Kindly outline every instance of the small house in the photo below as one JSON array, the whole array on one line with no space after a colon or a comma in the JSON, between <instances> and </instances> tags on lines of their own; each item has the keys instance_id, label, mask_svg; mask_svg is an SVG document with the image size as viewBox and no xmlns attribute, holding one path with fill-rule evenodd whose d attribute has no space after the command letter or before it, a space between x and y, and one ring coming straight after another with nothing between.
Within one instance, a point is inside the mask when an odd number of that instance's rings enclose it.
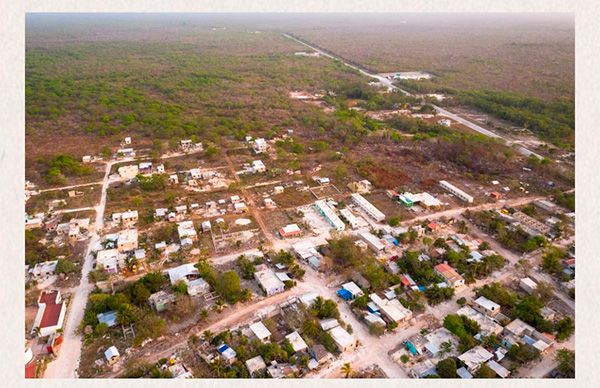
<instances>
[{"instance_id":1,"label":"small house","mask_svg":"<svg viewBox=\"0 0 600 388\"><path fill-rule=\"evenodd\" d=\"M108 365L112 365L116 363L119 359L120 355L117 348L114 346L110 346L104 353L105 357L107 361Z\"/></svg>"}]
</instances>

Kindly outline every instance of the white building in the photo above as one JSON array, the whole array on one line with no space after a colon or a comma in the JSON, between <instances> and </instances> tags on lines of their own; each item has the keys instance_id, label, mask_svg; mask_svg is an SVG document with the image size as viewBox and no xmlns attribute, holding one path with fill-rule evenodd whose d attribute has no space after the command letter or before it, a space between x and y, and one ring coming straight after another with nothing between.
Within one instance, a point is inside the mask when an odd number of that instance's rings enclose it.
<instances>
[{"instance_id":1,"label":"white building","mask_svg":"<svg viewBox=\"0 0 600 388\"><path fill-rule=\"evenodd\" d=\"M392 300L383 299L376 294L374 293L369 295L370 299L380 310L383 315L388 321L393 322L399 323L399 324L408 322L412 317L412 312L408 309L403 306L398 299L390 299Z\"/></svg>"},{"instance_id":2,"label":"white building","mask_svg":"<svg viewBox=\"0 0 600 388\"><path fill-rule=\"evenodd\" d=\"M32 333L40 337L48 336L55 333L62 328L66 311L66 304L62 301L60 293L57 289L50 291L42 291L38 299L38 311L34 320Z\"/></svg>"},{"instance_id":3,"label":"white building","mask_svg":"<svg viewBox=\"0 0 600 388\"><path fill-rule=\"evenodd\" d=\"M252 145L254 152L258 154L266 152L268 148L268 145L264 138L258 138L254 140Z\"/></svg>"},{"instance_id":4,"label":"white building","mask_svg":"<svg viewBox=\"0 0 600 388\"><path fill-rule=\"evenodd\" d=\"M262 161L260 160L256 160L252 162L252 169L254 173L261 173L266 172L266 167Z\"/></svg>"},{"instance_id":5,"label":"white building","mask_svg":"<svg viewBox=\"0 0 600 388\"><path fill-rule=\"evenodd\" d=\"M182 240L186 238L189 238L193 240L197 238L197 233L194 227L193 222L194 221L184 221L177 224L178 226L178 233L180 240Z\"/></svg>"},{"instance_id":6,"label":"white building","mask_svg":"<svg viewBox=\"0 0 600 388\"><path fill-rule=\"evenodd\" d=\"M308 349L308 345L306 343L297 331L294 331L285 337L291 345L295 352L299 352Z\"/></svg>"},{"instance_id":7,"label":"white building","mask_svg":"<svg viewBox=\"0 0 600 388\"><path fill-rule=\"evenodd\" d=\"M262 322L257 322L250 325L249 328L252 332L256 338L263 342L268 342L271 336L271 333Z\"/></svg>"},{"instance_id":8,"label":"white building","mask_svg":"<svg viewBox=\"0 0 600 388\"><path fill-rule=\"evenodd\" d=\"M537 290L537 283L528 277L527 277L520 279L519 284L520 288L527 292L527 293L531 295L532 294Z\"/></svg>"},{"instance_id":9,"label":"white building","mask_svg":"<svg viewBox=\"0 0 600 388\"><path fill-rule=\"evenodd\" d=\"M339 325L328 332L336 344L338 348L341 352L350 351L356 346L356 342L352 336L344 329Z\"/></svg>"},{"instance_id":10,"label":"white building","mask_svg":"<svg viewBox=\"0 0 600 388\"><path fill-rule=\"evenodd\" d=\"M378 209L368 201L359 193L353 193L352 196L353 201L366 213L371 217L378 222L382 222L385 218L385 214L384 214Z\"/></svg>"},{"instance_id":11,"label":"white building","mask_svg":"<svg viewBox=\"0 0 600 388\"><path fill-rule=\"evenodd\" d=\"M117 362L120 356L118 349L114 346L110 346L104 353L104 355L107 361L108 365L112 365Z\"/></svg>"},{"instance_id":12,"label":"white building","mask_svg":"<svg viewBox=\"0 0 600 388\"><path fill-rule=\"evenodd\" d=\"M384 251L385 247L381 240L368 231L361 231L357 233L361 240L363 240L374 252L379 253L383 251Z\"/></svg>"},{"instance_id":13,"label":"white building","mask_svg":"<svg viewBox=\"0 0 600 388\"><path fill-rule=\"evenodd\" d=\"M338 231L342 231L345 230L345 225L339 217L334 211L327 203L326 201L322 200L317 200L315 203L315 207L334 229Z\"/></svg>"},{"instance_id":14,"label":"white building","mask_svg":"<svg viewBox=\"0 0 600 388\"><path fill-rule=\"evenodd\" d=\"M444 180L439 181L441 187L442 187L460 199L466 202L471 203L473 202L473 197L450 183Z\"/></svg>"},{"instance_id":15,"label":"white building","mask_svg":"<svg viewBox=\"0 0 600 388\"><path fill-rule=\"evenodd\" d=\"M117 249L108 249L104 250L97 251L96 258L96 268L98 269L102 268L109 273L117 273L119 266L119 253Z\"/></svg>"},{"instance_id":16,"label":"white building","mask_svg":"<svg viewBox=\"0 0 600 388\"><path fill-rule=\"evenodd\" d=\"M55 274L56 267L58 263L58 260L54 260L52 261L47 261L35 264L35 266L31 269L29 271L33 279L37 280L51 276Z\"/></svg>"},{"instance_id":17,"label":"white building","mask_svg":"<svg viewBox=\"0 0 600 388\"><path fill-rule=\"evenodd\" d=\"M269 296L285 291L285 285L275 274L272 270L265 265L262 265L255 269L254 277L261 287L265 292L267 296Z\"/></svg>"},{"instance_id":18,"label":"white building","mask_svg":"<svg viewBox=\"0 0 600 388\"><path fill-rule=\"evenodd\" d=\"M466 366L469 372L473 373L477 371L482 364L492 359L493 358L493 354L489 352L481 346L478 345L464 353L458 357Z\"/></svg>"},{"instance_id":19,"label":"white building","mask_svg":"<svg viewBox=\"0 0 600 388\"><path fill-rule=\"evenodd\" d=\"M119 252L123 252L132 251L138 248L138 233L137 229L126 229L118 233L117 248Z\"/></svg>"}]
</instances>

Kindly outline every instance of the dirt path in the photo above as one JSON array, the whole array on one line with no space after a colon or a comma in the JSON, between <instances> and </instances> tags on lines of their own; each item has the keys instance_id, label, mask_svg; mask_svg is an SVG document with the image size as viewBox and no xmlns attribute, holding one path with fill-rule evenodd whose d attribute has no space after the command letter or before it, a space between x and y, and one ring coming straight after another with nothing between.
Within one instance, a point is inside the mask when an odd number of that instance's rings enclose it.
<instances>
[{"instance_id":1,"label":"dirt path","mask_svg":"<svg viewBox=\"0 0 600 388\"><path fill-rule=\"evenodd\" d=\"M74 188L89 186L95 185L99 185L103 184L103 181L97 181L95 182L85 183L67 186L64 186L55 188L51 188L39 190L36 191L36 193L48 192L52 191L56 191Z\"/></svg>"}]
</instances>

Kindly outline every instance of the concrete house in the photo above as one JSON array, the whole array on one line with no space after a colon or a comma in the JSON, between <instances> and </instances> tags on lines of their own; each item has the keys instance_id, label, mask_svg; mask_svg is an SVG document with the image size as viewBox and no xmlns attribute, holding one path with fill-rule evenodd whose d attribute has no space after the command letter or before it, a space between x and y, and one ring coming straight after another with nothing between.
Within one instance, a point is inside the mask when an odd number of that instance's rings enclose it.
<instances>
[{"instance_id":1,"label":"concrete house","mask_svg":"<svg viewBox=\"0 0 600 388\"><path fill-rule=\"evenodd\" d=\"M452 267L445 263L435 265L434 269L436 273L443 277L446 283L450 286L455 288L464 285L464 281L463 277L458 274Z\"/></svg>"},{"instance_id":2,"label":"concrete house","mask_svg":"<svg viewBox=\"0 0 600 388\"><path fill-rule=\"evenodd\" d=\"M500 305L482 296L473 301L472 305L475 310L490 317L494 317L500 313Z\"/></svg>"},{"instance_id":3,"label":"concrete house","mask_svg":"<svg viewBox=\"0 0 600 388\"><path fill-rule=\"evenodd\" d=\"M105 357L107 361L108 365L112 365L116 363L119 360L120 354L115 346L110 346L104 353Z\"/></svg>"},{"instance_id":4,"label":"concrete house","mask_svg":"<svg viewBox=\"0 0 600 388\"><path fill-rule=\"evenodd\" d=\"M259 283L260 287L264 290L267 296L269 296L285 291L285 285L275 274L271 269L266 266L267 265L262 264L256 268L254 275L255 279Z\"/></svg>"},{"instance_id":5,"label":"concrete house","mask_svg":"<svg viewBox=\"0 0 600 388\"><path fill-rule=\"evenodd\" d=\"M127 252L136 250L138 247L138 233L137 229L126 229L118 233L117 248L119 252Z\"/></svg>"},{"instance_id":6,"label":"concrete house","mask_svg":"<svg viewBox=\"0 0 600 388\"><path fill-rule=\"evenodd\" d=\"M54 334L63 327L64 318L66 313L66 306L62 300L59 290L53 290L51 291L42 291L38 299L38 311L34 320L32 334L35 334L40 337L43 337Z\"/></svg>"}]
</instances>

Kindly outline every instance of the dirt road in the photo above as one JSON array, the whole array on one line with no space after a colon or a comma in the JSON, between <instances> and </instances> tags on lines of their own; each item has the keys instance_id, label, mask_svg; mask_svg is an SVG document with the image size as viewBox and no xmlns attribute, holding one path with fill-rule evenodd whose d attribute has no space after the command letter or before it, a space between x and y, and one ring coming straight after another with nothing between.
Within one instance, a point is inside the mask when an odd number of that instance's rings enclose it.
<instances>
[{"instance_id":1,"label":"dirt road","mask_svg":"<svg viewBox=\"0 0 600 388\"><path fill-rule=\"evenodd\" d=\"M362 68L349 63L345 60L330 52L326 52L302 40L300 40L293 36L284 33L283 36L296 42L308 47L326 57L337 60L347 66L359 71L362 74L371 78L377 79L381 84L389 89L397 90L404 94L411 97L411 93L394 85L393 82L386 78L377 74L374 74ZM438 113L448 117L473 130L486 136L503 140L509 145L514 144L510 140L482 127L447 110L433 104L431 104ZM518 145L517 148L518 152L528 157L532 155L542 159L542 156L522 146Z\"/></svg>"},{"instance_id":2,"label":"dirt road","mask_svg":"<svg viewBox=\"0 0 600 388\"><path fill-rule=\"evenodd\" d=\"M82 343L81 338L76 332L81 321L82 321L89 294L95 285L89 283L88 276L93 267L93 257L91 253L93 248L100 242L100 234L104 224L104 213L106 205L107 190L110 183L109 178L111 167L115 162L111 161L106 164L105 174L102 184L102 192L100 202L95 208L96 212L95 229L91 236L85 255L80 283L74 291L71 298L67 318L63 329L63 342L59 356L53 361L49 363L44 375L45 378L72 378L77 377L77 370L79 363Z\"/></svg>"}]
</instances>

